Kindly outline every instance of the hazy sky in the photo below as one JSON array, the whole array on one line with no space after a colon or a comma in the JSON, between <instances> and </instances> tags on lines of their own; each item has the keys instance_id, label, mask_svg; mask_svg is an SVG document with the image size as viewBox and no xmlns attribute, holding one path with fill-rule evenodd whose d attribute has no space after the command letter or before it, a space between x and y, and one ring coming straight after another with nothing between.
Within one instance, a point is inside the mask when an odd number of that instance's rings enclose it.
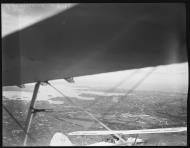
<instances>
[{"instance_id":1,"label":"hazy sky","mask_svg":"<svg viewBox=\"0 0 190 148\"><path fill-rule=\"evenodd\" d=\"M169 65L159 66L153 71L153 73L148 76L136 89L137 90L153 90L179 92L183 92L183 93L187 92L188 88L188 63L183 63L179 64L173 64ZM76 84L84 84L93 87L100 87L106 88L108 89L113 87L120 88L129 89L131 88L143 78L152 68L153 67L149 67L147 68L137 69L122 71L95 75L79 77L75 78Z\"/></svg>"},{"instance_id":2,"label":"hazy sky","mask_svg":"<svg viewBox=\"0 0 190 148\"><path fill-rule=\"evenodd\" d=\"M67 3L63 4L49 4L45 3L47 4L3 4L1 5L2 27L2 37L11 33L29 26L35 23L45 19L52 16L69 8L72 6L76 5Z\"/></svg>"}]
</instances>

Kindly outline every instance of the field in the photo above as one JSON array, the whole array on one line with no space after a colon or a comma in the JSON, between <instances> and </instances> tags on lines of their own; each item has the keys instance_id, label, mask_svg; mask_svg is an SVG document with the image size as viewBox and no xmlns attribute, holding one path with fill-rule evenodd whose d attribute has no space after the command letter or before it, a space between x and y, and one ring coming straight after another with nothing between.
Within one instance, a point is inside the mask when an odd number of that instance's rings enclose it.
<instances>
[{"instance_id":1,"label":"field","mask_svg":"<svg viewBox=\"0 0 190 148\"><path fill-rule=\"evenodd\" d=\"M93 94L80 94L84 97L94 97L94 100L82 100L74 98L69 98L72 100L79 106L84 108L92 113L100 120L113 130L122 130L143 129L187 126L187 94L146 91L134 91L128 95L124 96L115 95L113 96L104 96ZM61 132L65 134L76 131L89 130L103 130L103 128L86 114L77 109L68 102L66 98L62 97L55 97L48 100L41 100L36 102L36 108L50 108L54 110L54 112L42 112L36 114L32 122L30 133L33 138L28 140L28 145L37 146L49 145L51 139L55 132ZM3 109L3 146L18 146L23 144L24 133L10 116ZM138 136L147 142L142 145L187 145L187 132L182 133L152 134L143 134ZM3 97L3 103L24 127L24 125L30 101L20 98L12 99ZM69 136L70 139L75 145L90 144L103 140L109 136ZM124 90L117 90L120 92L124 92ZM129 135L134 137L137 135ZM62 101L63 103L58 103Z\"/></svg>"}]
</instances>

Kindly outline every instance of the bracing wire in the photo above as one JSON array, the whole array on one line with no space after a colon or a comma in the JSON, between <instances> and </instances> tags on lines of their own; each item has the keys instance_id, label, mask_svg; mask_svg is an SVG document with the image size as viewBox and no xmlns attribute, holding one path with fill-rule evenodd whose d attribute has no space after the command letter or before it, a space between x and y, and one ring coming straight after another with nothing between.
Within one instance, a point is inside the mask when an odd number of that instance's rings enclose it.
<instances>
[{"instance_id":1,"label":"bracing wire","mask_svg":"<svg viewBox=\"0 0 190 148\"><path fill-rule=\"evenodd\" d=\"M157 67L153 67L144 77L143 75L143 78L138 81L131 89L127 91L125 95L121 98L120 99L120 100L127 97L130 93L134 91L141 83L142 85L142 82L150 76L153 72L154 71L155 71ZM113 105L110 107L108 107L110 108L106 110L103 114L105 114L111 110L112 109L114 108L112 107L116 107L116 106L119 102L118 103Z\"/></svg>"},{"instance_id":2,"label":"bracing wire","mask_svg":"<svg viewBox=\"0 0 190 148\"><path fill-rule=\"evenodd\" d=\"M96 121L106 129L110 131L112 131L108 126L103 123L98 119L96 117L95 118L93 114L86 110L76 105L75 104L72 100L67 97L59 90L51 84L48 81L47 83L58 92L64 97L72 104L77 108L81 110L87 114L93 119ZM149 72L139 81L126 93L126 96L130 93L144 81L156 68L154 68ZM26 132L25 128L23 128L23 127L17 119L11 114L7 108L3 105L3 107L6 111L12 118L17 124L24 132L25 134L27 133L32 140L35 140L30 134ZM125 143L127 142L122 138L122 137L117 134L114 135L117 137Z\"/></svg>"},{"instance_id":3,"label":"bracing wire","mask_svg":"<svg viewBox=\"0 0 190 148\"><path fill-rule=\"evenodd\" d=\"M107 90L108 91L104 94L106 94L112 91L121 85L123 84L121 83L123 83L130 79L132 77L138 73L136 72L138 72L142 69L138 69L133 72L128 76L121 81L119 82L111 88ZM91 107L93 106L91 105L96 105L97 102L98 104L98 100L94 102L86 107L84 108L87 109ZM126 79L127 77L127 80ZM104 98L105 98L105 97L104 96Z\"/></svg>"},{"instance_id":4,"label":"bracing wire","mask_svg":"<svg viewBox=\"0 0 190 148\"><path fill-rule=\"evenodd\" d=\"M48 82L46 83L48 84L58 92L64 97L71 103L79 109L86 113L87 114L93 119L96 121L102 126L106 129L110 131L112 131L108 126L103 123L98 119L96 117L95 118L93 114L80 107L76 105L75 104L74 102L67 97L59 90L51 84ZM117 134L113 134L121 140L121 141L125 143L126 141L120 136Z\"/></svg>"},{"instance_id":5,"label":"bracing wire","mask_svg":"<svg viewBox=\"0 0 190 148\"><path fill-rule=\"evenodd\" d=\"M112 131L111 129L95 117L94 116L93 114L92 114L88 111L76 105L75 104L74 102L67 97L59 90L52 85L48 82L47 82L48 84L63 96L71 103L79 109L85 112L86 113L92 118L96 121L106 129L110 131ZM139 81L126 93L125 97L130 93L142 83L150 74L152 74L153 71L155 71L156 67L153 68ZM126 143L126 142L122 137L117 134L114 135L117 137L121 140L122 140L122 142ZM108 108L108 110L106 112L110 110Z\"/></svg>"},{"instance_id":6,"label":"bracing wire","mask_svg":"<svg viewBox=\"0 0 190 148\"><path fill-rule=\"evenodd\" d=\"M20 123L10 112L3 104L3 109L8 113L17 124L24 132L26 135L27 133L25 129ZM28 134L31 139L35 141L35 140L28 132Z\"/></svg>"}]
</instances>

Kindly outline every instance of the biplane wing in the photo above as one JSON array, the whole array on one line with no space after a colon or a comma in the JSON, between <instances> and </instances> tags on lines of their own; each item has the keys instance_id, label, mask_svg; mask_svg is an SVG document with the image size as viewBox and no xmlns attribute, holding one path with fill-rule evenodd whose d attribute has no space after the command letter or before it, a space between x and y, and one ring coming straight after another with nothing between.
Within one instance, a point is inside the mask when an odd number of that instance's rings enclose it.
<instances>
[{"instance_id":1,"label":"biplane wing","mask_svg":"<svg viewBox=\"0 0 190 148\"><path fill-rule=\"evenodd\" d=\"M165 128L149 129L133 130L125 130L113 131L115 130L109 131L80 131L68 133L68 135L104 135L119 134L128 134L126 135L135 134L140 134L155 133L169 133L182 132L187 131L187 127L175 127L171 128Z\"/></svg>"},{"instance_id":2,"label":"biplane wing","mask_svg":"<svg viewBox=\"0 0 190 148\"><path fill-rule=\"evenodd\" d=\"M185 9L185 5L178 3L145 3L141 4L131 3L119 3L101 4L95 3L93 4L79 4L67 10L20 30L3 37L2 42L2 82L3 86L14 85L20 85L26 83L81 76L123 70L183 62L187 62L186 45L186 25L185 21L186 17Z\"/></svg>"}]
</instances>

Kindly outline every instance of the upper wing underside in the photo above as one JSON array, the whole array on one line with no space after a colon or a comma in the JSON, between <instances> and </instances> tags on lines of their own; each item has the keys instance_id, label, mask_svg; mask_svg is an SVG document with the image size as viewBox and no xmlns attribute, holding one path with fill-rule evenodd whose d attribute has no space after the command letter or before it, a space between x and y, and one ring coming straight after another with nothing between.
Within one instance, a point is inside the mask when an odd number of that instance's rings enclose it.
<instances>
[{"instance_id":1,"label":"upper wing underside","mask_svg":"<svg viewBox=\"0 0 190 148\"><path fill-rule=\"evenodd\" d=\"M186 16L185 5L178 3L156 3L152 4L146 3L141 4L136 3L114 4L97 4L79 4L67 10L50 17L25 28L3 37L2 42L2 66L3 86L12 85L18 85L31 82L42 81L72 77L123 70L176 63L187 62L186 45Z\"/></svg>"}]
</instances>

